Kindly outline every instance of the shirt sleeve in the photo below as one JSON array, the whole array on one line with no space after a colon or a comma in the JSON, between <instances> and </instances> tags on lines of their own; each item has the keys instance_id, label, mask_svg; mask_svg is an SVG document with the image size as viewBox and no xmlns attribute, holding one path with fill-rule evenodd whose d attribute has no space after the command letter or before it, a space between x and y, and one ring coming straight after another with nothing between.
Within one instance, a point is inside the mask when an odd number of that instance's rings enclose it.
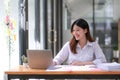
<instances>
[{"instance_id":1,"label":"shirt sleeve","mask_svg":"<svg viewBox=\"0 0 120 80\"><path fill-rule=\"evenodd\" d=\"M53 61L57 63L57 65L61 64L68 58L69 52L69 42L67 42L62 48L59 52L54 58Z\"/></svg>"},{"instance_id":2,"label":"shirt sleeve","mask_svg":"<svg viewBox=\"0 0 120 80\"><path fill-rule=\"evenodd\" d=\"M95 42L93 47L94 49L95 56L95 60L92 62L95 64L103 63L106 62L106 58L102 50L97 42Z\"/></svg>"}]
</instances>

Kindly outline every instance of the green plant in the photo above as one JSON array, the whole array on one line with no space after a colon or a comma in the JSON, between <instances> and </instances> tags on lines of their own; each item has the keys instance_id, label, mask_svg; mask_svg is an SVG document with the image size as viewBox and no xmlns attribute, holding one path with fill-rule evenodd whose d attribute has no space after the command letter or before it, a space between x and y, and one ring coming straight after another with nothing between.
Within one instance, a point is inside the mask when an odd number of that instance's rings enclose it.
<instances>
[{"instance_id":1,"label":"green plant","mask_svg":"<svg viewBox=\"0 0 120 80\"><path fill-rule=\"evenodd\" d=\"M118 50L118 46L114 46L113 49L114 50Z\"/></svg>"},{"instance_id":2,"label":"green plant","mask_svg":"<svg viewBox=\"0 0 120 80\"><path fill-rule=\"evenodd\" d=\"M21 55L23 56L21 57L22 59L23 64L24 63L28 63L28 60L26 56L25 55Z\"/></svg>"}]
</instances>

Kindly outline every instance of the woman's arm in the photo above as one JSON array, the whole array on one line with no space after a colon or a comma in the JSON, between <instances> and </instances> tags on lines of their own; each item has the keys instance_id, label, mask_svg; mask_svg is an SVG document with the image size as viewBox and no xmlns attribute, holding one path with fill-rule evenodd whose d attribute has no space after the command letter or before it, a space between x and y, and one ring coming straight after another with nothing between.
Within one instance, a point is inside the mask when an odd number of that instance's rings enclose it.
<instances>
[{"instance_id":1,"label":"woman's arm","mask_svg":"<svg viewBox=\"0 0 120 80\"><path fill-rule=\"evenodd\" d=\"M67 42L62 48L59 52L54 58L53 61L53 65L58 65L63 63L67 58L69 54L69 42Z\"/></svg>"},{"instance_id":2,"label":"woman's arm","mask_svg":"<svg viewBox=\"0 0 120 80\"><path fill-rule=\"evenodd\" d=\"M106 62L106 58L103 52L98 43L95 42L94 47L95 59L93 62L94 64L98 64L101 63Z\"/></svg>"}]
</instances>

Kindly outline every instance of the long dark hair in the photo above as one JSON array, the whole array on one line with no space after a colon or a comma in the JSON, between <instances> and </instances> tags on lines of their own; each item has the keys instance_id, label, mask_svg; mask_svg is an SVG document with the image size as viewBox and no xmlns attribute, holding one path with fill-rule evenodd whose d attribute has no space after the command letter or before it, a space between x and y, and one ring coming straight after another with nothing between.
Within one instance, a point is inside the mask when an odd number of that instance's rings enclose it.
<instances>
[{"instance_id":1,"label":"long dark hair","mask_svg":"<svg viewBox=\"0 0 120 80\"><path fill-rule=\"evenodd\" d=\"M83 29L87 29L86 38L88 41L93 42L94 42L94 39L91 37L88 23L86 22L88 21L84 21L86 20L79 18L81 19L76 19L78 20L74 21L71 27L71 32L72 34L74 25L76 25ZM78 53L76 51L76 47L78 42L75 38L74 35L70 42L70 47L71 51L75 54Z\"/></svg>"}]
</instances>

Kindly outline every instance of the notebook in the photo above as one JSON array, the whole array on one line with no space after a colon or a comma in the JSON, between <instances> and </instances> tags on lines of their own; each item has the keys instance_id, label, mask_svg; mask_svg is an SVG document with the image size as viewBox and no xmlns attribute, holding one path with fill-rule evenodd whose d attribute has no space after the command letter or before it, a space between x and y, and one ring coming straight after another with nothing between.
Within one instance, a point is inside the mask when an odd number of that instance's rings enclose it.
<instances>
[{"instance_id":1,"label":"notebook","mask_svg":"<svg viewBox=\"0 0 120 80\"><path fill-rule=\"evenodd\" d=\"M28 64L30 68L37 69L47 69L50 65L51 67L52 61L52 51L50 50L27 50Z\"/></svg>"}]
</instances>

